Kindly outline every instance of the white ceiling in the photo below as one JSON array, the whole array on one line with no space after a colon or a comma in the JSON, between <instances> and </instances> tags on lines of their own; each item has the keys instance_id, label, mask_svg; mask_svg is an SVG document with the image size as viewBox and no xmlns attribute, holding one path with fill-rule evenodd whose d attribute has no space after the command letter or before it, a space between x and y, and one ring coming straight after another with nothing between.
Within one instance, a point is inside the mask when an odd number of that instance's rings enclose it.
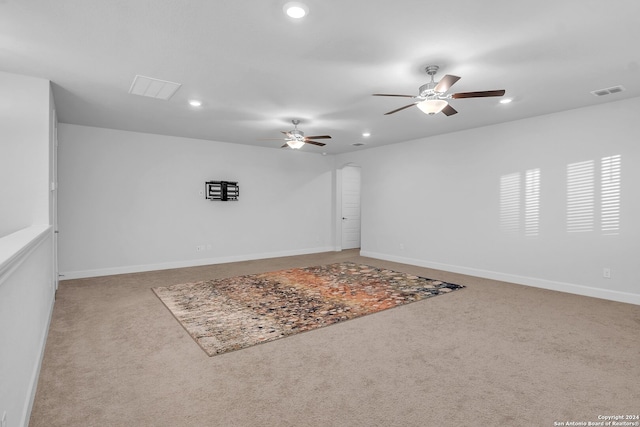
<instances>
[{"instance_id":1,"label":"white ceiling","mask_svg":"<svg viewBox=\"0 0 640 427\"><path fill-rule=\"evenodd\" d=\"M279 148L283 142L258 140L281 137L280 131L292 129L291 119L301 119L300 129L308 135L330 134L326 147L304 145L303 151L334 154L640 96L640 1L636 0L451 0L445 3L422 0L305 0L310 14L298 22L284 15L282 8L286 0L0 0L0 70L51 79L60 122ZM389 116L383 114L413 101L407 98L372 97L373 92L416 95L419 86L430 81L423 68L432 63L441 67L436 79L448 73L462 77L449 92L503 89L515 100L506 106L498 103L499 97L451 100L459 114L426 116L415 106ZM137 74L183 84L168 102L127 93ZM626 92L596 98L590 91L618 85L625 86ZM199 98L204 104L199 108L188 106L188 99ZM361 136L364 131L371 132L369 139Z\"/></svg>"}]
</instances>

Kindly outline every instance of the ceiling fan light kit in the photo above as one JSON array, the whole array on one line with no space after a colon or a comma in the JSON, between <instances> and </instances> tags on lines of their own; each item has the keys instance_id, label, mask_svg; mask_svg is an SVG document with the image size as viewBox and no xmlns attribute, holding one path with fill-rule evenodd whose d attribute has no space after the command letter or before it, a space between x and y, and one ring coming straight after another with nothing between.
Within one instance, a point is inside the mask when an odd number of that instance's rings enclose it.
<instances>
[{"instance_id":1,"label":"ceiling fan light kit","mask_svg":"<svg viewBox=\"0 0 640 427\"><path fill-rule=\"evenodd\" d=\"M286 143L290 148L295 149L299 149L305 144L303 140L295 139L291 140L287 140Z\"/></svg>"},{"instance_id":2,"label":"ceiling fan light kit","mask_svg":"<svg viewBox=\"0 0 640 427\"><path fill-rule=\"evenodd\" d=\"M448 104L448 102L440 99L428 99L418 103L416 105L420 110L426 114L431 115L436 114L442 111Z\"/></svg>"}]
</instances>

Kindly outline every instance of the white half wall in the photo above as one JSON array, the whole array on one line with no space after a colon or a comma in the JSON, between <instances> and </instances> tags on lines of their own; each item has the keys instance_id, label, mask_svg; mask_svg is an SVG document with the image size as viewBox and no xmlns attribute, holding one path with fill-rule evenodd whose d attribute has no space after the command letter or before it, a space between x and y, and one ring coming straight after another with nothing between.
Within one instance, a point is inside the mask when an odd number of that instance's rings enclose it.
<instances>
[{"instance_id":1,"label":"white half wall","mask_svg":"<svg viewBox=\"0 0 640 427\"><path fill-rule=\"evenodd\" d=\"M27 426L32 408L54 301L55 283L53 279L53 240L51 226L41 225L23 229L0 239L0 343L0 414L7 413L7 426Z\"/></svg>"},{"instance_id":2,"label":"white half wall","mask_svg":"<svg viewBox=\"0 0 640 427\"><path fill-rule=\"evenodd\" d=\"M362 167L362 255L609 299L640 304L640 283L637 264L640 256L640 143L640 97L595 106L340 155L336 164L356 163ZM619 181L610 173L612 156L619 169ZM425 117L424 120L452 120L446 117ZM603 277L605 267L610 270L610 278ZM609 219L612 209L617 226Z\"/></svg>"},{"instance_id":3,"label":"white half wall","mask_svg":"<svg viewBox=\"0 0 640 427\"><path fill-rule=\"evenodd\" d=\"M0 193L0 326L0 415L6 414L6 422L2 423L8 427L27 426L33 403L53 305L55 288L54 237L50 221L53 211L53 193L50 188L54 163L53 154L52 121L55 115L49 80L34 78L0 72Z\"/></svg>"},{"instance_id":4,"label":"white half wall","mask_svg":"<svg viewBox=\"0 0 640 427\"><path fill-rule=\"evenodd\" d=\"M332 157L295 150L276 149L63 124L59 124L59 268L65 279L188 266L334 250L332 221L334 176ZM239 201L207 201L202 193L205 182L212 180L238 181L240 189ZM203 246L205 250L197 251L196 246Z\"/></svg>"}]
</instances>

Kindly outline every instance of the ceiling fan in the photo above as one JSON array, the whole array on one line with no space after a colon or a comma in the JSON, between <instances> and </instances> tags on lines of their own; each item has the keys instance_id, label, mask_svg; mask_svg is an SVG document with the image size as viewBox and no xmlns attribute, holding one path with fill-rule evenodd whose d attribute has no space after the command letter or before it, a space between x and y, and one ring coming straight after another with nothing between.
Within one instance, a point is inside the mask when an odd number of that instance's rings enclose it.
<instances>
[{"instance_id":1,"label":"ceiling fan","mask_svg":"<svg viewBox=\"0 0 640 427\"><path fill-rule=\"evenodd\" d=\"M426 114L432 115L441 112L448 116L458 113L447 101L451 99L503 96L506 90L498 90L471 92L464 92L449 94L446 93L452 85L458 81L460 77L452 75L446 75L438 82L434 82L434 76L440 67L436 65L430 65L425 68L426 73L431 77L431 81L423 85L419 88L419 95L415 96L409 95L385 94L373 94L373 96L385 96L414 98L416 101L410 104L388 112L384 115L389 115L400 111L415 105Z\"/></svg>"},{"instance_id":2,"label":"ceiling fan","mask_svg":"<svg viewBox=\"0 0 640 427\"><path fill-rule=\"evenodd\" d=\"M294 126L294 129L290 131L281 131L285 136L284 140L287 142L280 147L282 148L289 147L295 149L299 149L305 144L310 144L320 146L325 146L326 144L321 142L313 141L313 139L331 139L331 136L327 135L323 135L309 136L305 137L303 131L297 129L297 125L301 122L295 118L292 122ZM279 140L283 138L265 138L264 140Z\"/></svg>"}]
</instances>

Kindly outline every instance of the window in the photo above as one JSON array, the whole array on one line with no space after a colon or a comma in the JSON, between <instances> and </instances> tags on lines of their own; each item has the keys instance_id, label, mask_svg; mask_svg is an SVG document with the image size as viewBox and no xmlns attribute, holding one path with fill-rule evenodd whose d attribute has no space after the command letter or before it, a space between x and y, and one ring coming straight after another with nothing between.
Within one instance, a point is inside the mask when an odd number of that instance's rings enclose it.
<instances>
[{"instance_id":1,"label":"window","mask_svg":"<svg viewBox=\"0 0 640 427\"><path fill-rule=\"evenodd\" d=\"M516 235L519 233L520 213L520 173L513 173L515 174L504 175L501 177L500 194L500 223L502 231L511 235Z\"/></svg>"},{"instance_id":2,"label":"window","mask_svg":"<svg viewBox=\"0 0 640 427\"><path fill-rule=\"evenodd\" d=\"M621 173L621 155L614 155L616 156L605 157L601 159L601 230L603 234L608 235L618 234L620 226L620 195Z\"/></svg>"},{"instance_id":3,"label":"window","mask_svg":"<svg viewBox=\"0 0 640 427\"><path fill-rule=\"evenodd\" d=\"M597 230L598 225L596 221L600 218L599 226L603 235L615 235L619 233L620 227L620 221L621 155L602 157L599 164L592 160L569 164L567 168L567 229L568 233L591 232ZM599 166L599 172L595 170Z\"/></svg>"},{"instance_id":4,"label":"window","mask_svg":"<svg viewBox=\"0 0 640 427\"><path fill-rule=\"evenodd\" d=\"M522 173L515 173L502 176L500 186L500 223L502 231L513 236L518 236L523 228L526 237L536 237L539 233L540 197L540 169L529 169L524 174L524 183L522 179Z\"/></svg>"},{"instance_id":5,"label":"window","mask_svg":"<svg viewBox=\"0 0 640 427\"><path fill-rule=\"evenodd\" d=\"M594 214L594 162L591 160L567 165L567 232L588 232L593 230Z\"/></svg>"},{"instance_id":6,"label":"window","mask_svg":"<svg viewBox=\"0 0 640 427\"><path fill-rule=\"evenodd\" d=\"M525 236L532 237L538 235L539 229L540 192L540 169L527 170L525 177L525 226Z\"/></svg>"}]
</instances>

